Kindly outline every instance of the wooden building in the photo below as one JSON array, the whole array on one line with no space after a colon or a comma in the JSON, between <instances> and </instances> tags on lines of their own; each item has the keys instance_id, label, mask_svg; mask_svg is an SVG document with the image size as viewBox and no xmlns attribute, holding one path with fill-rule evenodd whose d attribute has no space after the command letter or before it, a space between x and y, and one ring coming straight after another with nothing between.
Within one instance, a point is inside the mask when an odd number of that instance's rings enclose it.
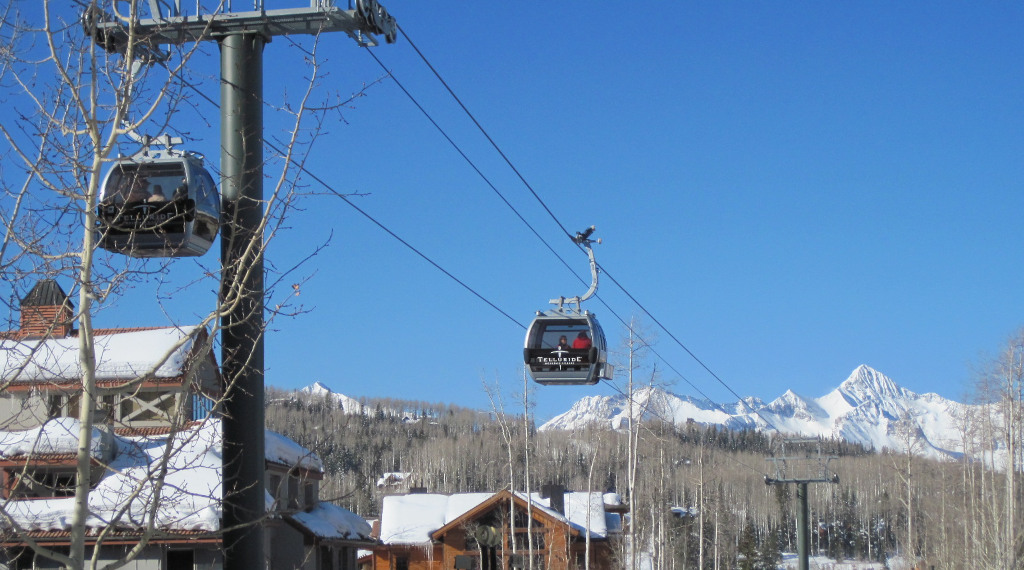
<instances>
[{"instance_id":1,"label":"wooden building","mask_svg":"<svg viewBox=\"0 0 1024 570\"><path fill-rule=\"evenodd\" d=\"M607 505L603 493L565 492L560 486L547 486L541 494L512 493L506 490L495 493L471 493L448 495L420 493L384 497L380 520L376 530L380 542L364 560L363 570L510 570L516 568L529 568L531 556L533 570L607 570L612 569L622 525L622 509L616 500Z\"/></svg>"}]
</instances>

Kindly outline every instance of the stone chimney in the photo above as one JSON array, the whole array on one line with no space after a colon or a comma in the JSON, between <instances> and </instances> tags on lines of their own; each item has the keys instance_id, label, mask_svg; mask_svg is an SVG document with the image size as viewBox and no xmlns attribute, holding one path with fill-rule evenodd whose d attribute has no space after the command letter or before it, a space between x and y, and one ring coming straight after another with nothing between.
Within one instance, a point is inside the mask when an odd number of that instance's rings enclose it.
<instances>
[{"instance_id":1,"label":"stone chimney","mask_svg":"<svg viewBox=\"0 0 1024 570\"><path fill-rule=\"evenodd\" d=\"M28 294L20 302L20 333L28 338L42 338L46 337L61 338L69 335L73 325L73 307L68 297L55 280L45 279L38 282Z\"/></svg>"}]
</instances>

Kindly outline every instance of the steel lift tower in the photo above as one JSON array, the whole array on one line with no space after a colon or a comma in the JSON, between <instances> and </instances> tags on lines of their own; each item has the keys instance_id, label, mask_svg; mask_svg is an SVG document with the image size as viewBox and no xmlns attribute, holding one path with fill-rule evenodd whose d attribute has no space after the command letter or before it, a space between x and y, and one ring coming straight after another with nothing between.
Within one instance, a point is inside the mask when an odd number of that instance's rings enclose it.
<instances>
[{"instance_id":1,"label":"steel lift tower","mask_svg":"<svg viewBox=\"0 0 1024 570\"><path fill-rule=\"evenodd\" d=\"M798 570L809 570L809 551L810 541L808 491L808 483L828 483L837 484L839 480L838 474L832 473L829 464L838 458L834 456L822 456L819 439L785 439L782 444L782 456L767 459L775 466L775 477L766 475L764 479L767 485L778 485L792 483L797 484L797 497L799 502L797 522L798 526L797 546L799 562ZM786 455L786 445L797 445L809 450L814 445L815 453L807 451L802 455Z\"/></svg>"},{"instance_id":2,"label":"steel lift tower","mask_svg":"<svg viewBox=\"0 0 1024 570\"><path fill-rule=\"evenodd\" d=\"M232 11L230 1L220 4L225 10L211 14L184 14L181 0L148 0L150 17L127 21L91 7L83 16L83 25L98 45L109 52L124 54L130 41L145 64L167 57L160 46L211 40L219 42L221 69L221 184L222 206L221 232L222 296L231 291L241 292L243 301L222 318L222 375L230 384L223 410L223 517L224 569L229 570L260 570L266 568L262 521L265 515L264 398L264 324L263 237L259 230L263 212L263 49L276 36L344 31L361 46L377 46L376 35L393 44L397 34L397 23L377 0L355 0L348 10L335 5L334 0L309 0L309 6L267 10L263 0L252 0L252 11Z\"/></svg>"}]
</instances>

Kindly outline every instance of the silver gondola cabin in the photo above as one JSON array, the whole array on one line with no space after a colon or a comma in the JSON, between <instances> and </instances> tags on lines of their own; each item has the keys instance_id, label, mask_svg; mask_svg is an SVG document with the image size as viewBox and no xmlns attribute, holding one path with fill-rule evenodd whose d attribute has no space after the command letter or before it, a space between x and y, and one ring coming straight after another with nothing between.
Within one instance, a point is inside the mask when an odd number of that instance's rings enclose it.
<instances>
[{"instance_id":1,"label":"silver gondola cabin","mask_svg":"<svg viewBox=\"0 0 1024 570\"><path fill-rule=\"evenodd\" d=\"M535 382L544 385L595 385L602 379L612 379L613 367L607 363L607 348L604 333L592 312L580 310L580 304L594 294L597 288L598 272L589 237L595 231L593 226L573 237L574 242L586 248L590 262L592 281L590 289L581 297L551 299L556 308L544 312L538 311L526 334L524 349L524 363Z\"/></svg>"},{"instance_id":2,"label":"silver gondola cabin","mask_svg":"<svg viewBox=\"0 0 1024 570\"><path fill-rule=\"evenodd\" d=\"M99 199L97 234L99 247L134 257L179 257L204 255L211 246L219 229L220 199L215 182L204 166L202 154L172 149L172 143L181 142L165 136L159 139L167 148L150 150L148 142L137 155L117 159L103 181Z\"/></svg>"}]
</instances>

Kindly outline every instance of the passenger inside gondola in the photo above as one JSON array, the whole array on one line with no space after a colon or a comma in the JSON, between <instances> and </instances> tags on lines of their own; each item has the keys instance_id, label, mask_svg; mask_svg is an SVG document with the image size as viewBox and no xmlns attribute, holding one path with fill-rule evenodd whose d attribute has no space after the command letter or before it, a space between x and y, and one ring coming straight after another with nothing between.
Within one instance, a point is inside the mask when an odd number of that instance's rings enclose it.
<instances>
[{"instance_id":1,"label":"passenger inside gondola","mask_svg":"<svg viewBox=\"0 0 1024 570\"><path fill-rule=\"evenodd\" d=\"M173 199L176 201L182 201L188 199L188 187L187 180L183 178L178 186L174 189Z\"/></svg>"},{"instance_id":2,"label":"passenger inside gondola","mask_svg":"<svg viewBox=\"0 0 1024 570\"><path fill-rule=\"evenodd\" d=\"M147 199L148 202L153 203L163 203L167 201L167 198L164 193L162 186L158 184L153 186L153 192L151 196Z\"/></svg>"},{"instance_id":3,"label":"passenger inside gondola","mask_svg":"<svg viewBox=\"0 0 1024 570\"><path fill-rule=\"evenodd\" d=\"M557 344L556 349L561 350L568 350L570 347L566 335L561 335Z\"/></svg>"},{"instance_id":4,"label":"passenger inside gondola","mask_svg":"<svg viewBox=\"0 0 1024 570\"><path fill-rule=\"evenodd\" d=\"M150 197L147 187L147 181L141 177L136 177L132 179L131 188L126 198L126 202L131 203L146 202Z\"/></svg>"},{"instance_id":5,"label":"passenger inside gondola","mask_svg":"<svg viewBox=\"0 0 1024 570\"><path fill-rule=\"evenodd\" d=\"M580 331L577 336L573 343L573 349L588 349L592 346L592 342L585 331Z\"/></svg>"}]
</instances>

